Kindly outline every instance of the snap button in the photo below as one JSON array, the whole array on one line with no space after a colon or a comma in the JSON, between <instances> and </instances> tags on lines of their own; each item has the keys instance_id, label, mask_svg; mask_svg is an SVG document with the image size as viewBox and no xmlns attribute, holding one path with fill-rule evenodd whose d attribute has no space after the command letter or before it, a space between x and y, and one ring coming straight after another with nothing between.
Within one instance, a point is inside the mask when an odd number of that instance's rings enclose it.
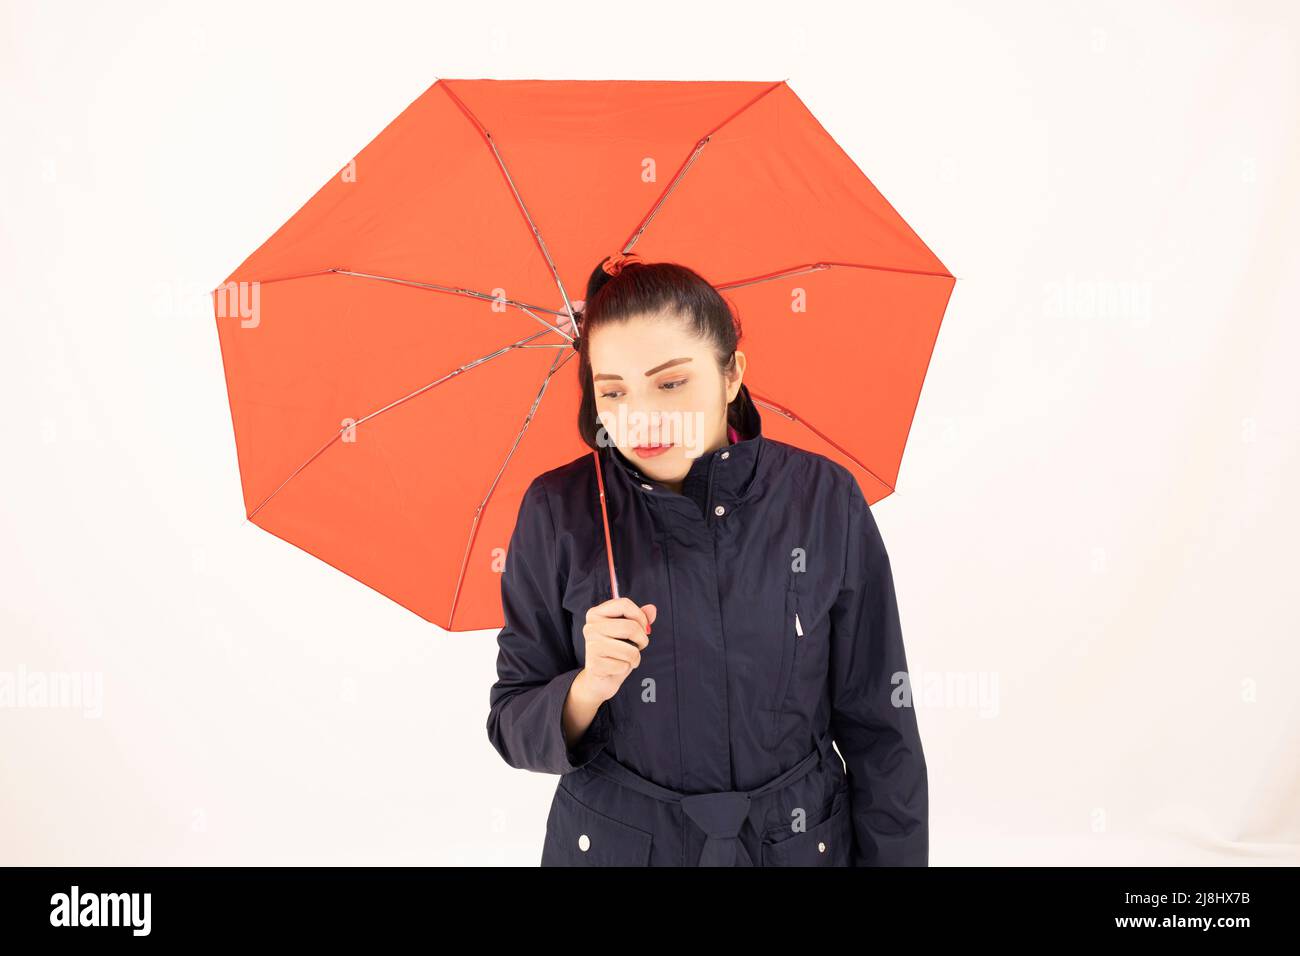
<instances>
[{"instance_id":1,"label":"snap button","mask_svg":"<svg viewBox=\"0 0 1300 956\"><path fill-rule=\"evenodd\" d=\"M590 839L586 833L580 835L578 842L579 847L584 853L590 848Z\"/></svg>"},{"instance_id":2,"label":"snap button","mask_svg":"<svg viewBox=\"0 0 1300 956\"><path fill-rule=\"evenodd\" d=\"M729 451L723 451L721 455L722 460L723 459L727 459L729 456Z\"/></svg>"},{"instance_id":3,"label":"snap button","mask_svg":"<svg viewBox=\"0 0 1300 956\"><path fill-rule=\"evenodd\" d=\"M720 516L725 513L725 507L721 505L717 505L714 510L716 515Z\"/></svg>"},{"instance_id":4,"label":"snap button","mask_svg":"<svg viewBox=\"0 0 1300 956\"><path fill-rule=\"evenodd\" d=\"M819 842L818 847L819 852L825 852L826 848L826 844L823 842Z\"/></svg>"},{"instance_id":5,"label":"snap button","mask_svg":"<svg viewBox=\"0 0 1300 956\"><path fill-rule=\"evenodd\" d=\"M653 490L653 486L647 483L642 483L641 487L646 490Z\"/></svg>"}]
</instances>

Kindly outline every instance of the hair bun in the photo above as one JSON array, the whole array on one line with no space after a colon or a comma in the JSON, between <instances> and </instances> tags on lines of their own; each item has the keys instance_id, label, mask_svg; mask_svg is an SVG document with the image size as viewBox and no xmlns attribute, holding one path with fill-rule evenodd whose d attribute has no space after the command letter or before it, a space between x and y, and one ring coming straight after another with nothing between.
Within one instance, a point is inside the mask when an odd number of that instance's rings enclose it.
<instances>
[{"instance_id":1,"label":"hair bun","mask_svg":"<svg viewBox=\"0 0 1300 956\"><path fill-rule=\"evenodd\" d=\"M612 276L617 276L627 264L638 263L642 261L636 253L618 253L608 257L601 266L605 272Z\"/></svg>"}]
</instances>

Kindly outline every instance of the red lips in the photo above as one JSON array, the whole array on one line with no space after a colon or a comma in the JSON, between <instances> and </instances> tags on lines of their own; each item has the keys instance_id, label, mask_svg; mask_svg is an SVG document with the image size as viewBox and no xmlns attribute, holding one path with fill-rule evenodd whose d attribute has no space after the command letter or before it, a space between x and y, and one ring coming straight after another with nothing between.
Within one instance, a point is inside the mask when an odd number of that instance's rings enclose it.
<instances>
[{"instance_id":1,"label":"red lips","mask_svg":"<svg viewBox=\"0 0 1300 956\"><path fill-rule=\"evenodd\" d=\"M673 447L672 443L663 445L634 446L632 450L639 458L649 458L658 456Z\"/></svg>"}]
</instances>

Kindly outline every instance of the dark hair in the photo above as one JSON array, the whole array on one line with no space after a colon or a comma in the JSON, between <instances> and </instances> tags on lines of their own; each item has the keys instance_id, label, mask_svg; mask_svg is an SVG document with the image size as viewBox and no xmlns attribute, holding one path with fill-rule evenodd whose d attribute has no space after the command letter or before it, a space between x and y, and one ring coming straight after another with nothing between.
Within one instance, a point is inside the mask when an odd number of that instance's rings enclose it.
<instances>
[{"instance_id":1,"label":"dark hair","mask_svg":"<svg viewBox=\"0 0 1300 956\"><path fill-rule=\"evenodd\" d=\"M598 437L602 429L596 415L595 391L588 349L589 334L596 328L626 321L639 314L669 313L679 315L694 334L712 345L721 372L726 376L735 370L735 353L741 332L740 323L733 310L714 287L694 270L673 262L648 263L635 259L624 262L618 276L612 276L602 268L608 257L593 269L588 281L584 309L579 318L579 335L575 346L579 354L578 374L581 390L578 417L579 433L588 447L599 450ZM743 386L726 410L728 423L740 430L745 417L743 403L752 402Z\"/></svg>"}]
</instances>

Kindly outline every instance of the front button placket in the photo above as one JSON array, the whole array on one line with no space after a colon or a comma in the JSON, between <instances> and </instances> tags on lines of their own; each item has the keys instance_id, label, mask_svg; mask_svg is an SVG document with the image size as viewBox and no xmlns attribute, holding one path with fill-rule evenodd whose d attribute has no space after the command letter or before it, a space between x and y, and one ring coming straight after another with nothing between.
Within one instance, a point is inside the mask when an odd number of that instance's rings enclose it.
<instances>
[{"instance_id":1,"label":"front button placket","mask_svg":"<svg viewBox=\"0 0 1300 956\"><path fill-rule=\"evenodd\" d=\"M711 511L715 472L720 456L715 450L704 464L708 475L704 511L695 497L674 492L656 481L647 494L662 523L664 551L668 562L667 573L674 609L675 630L674 679L681 751L682 788L693 793L733 790L731 741L728 701L728 678L718 569Z\"/></svg>"},{"instance_id":2,"label":"front button placket","mask_svg":"<svg viewBox=\"0 0 1300 956\"><path fill-rule=\"evenodd\" d=\"M707 453L679 494L643 473L631 459L610 448L629 489L643 496L657 527L655 534L664 557L666 581L673 613L664 617L670 622L673 654L661 665L670 669L673 707L678 728L680 779L674 781L676 788L695 794L735 790L731 736L728 667L723 616L720 563L729 557L718 552L725 524L742 499L762 441L757 437ZM699 845L686 848L688 858L699 854ZM697 832L690 841L703 838Z\"/></svg>"}]
</instances>

